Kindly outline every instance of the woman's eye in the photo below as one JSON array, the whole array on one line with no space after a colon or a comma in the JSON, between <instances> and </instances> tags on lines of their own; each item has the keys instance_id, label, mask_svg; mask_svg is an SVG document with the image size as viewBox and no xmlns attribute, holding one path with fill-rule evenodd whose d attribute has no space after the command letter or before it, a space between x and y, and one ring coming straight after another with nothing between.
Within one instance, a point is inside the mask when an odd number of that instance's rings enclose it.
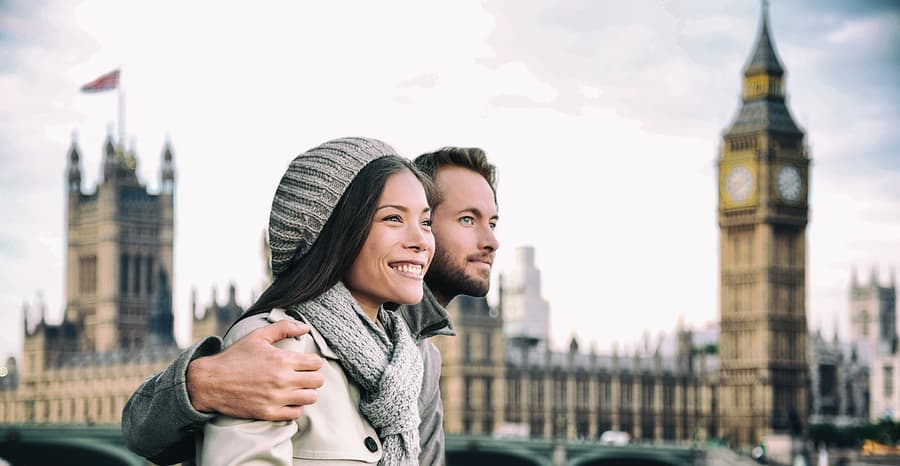
<instances>
[{"instance_id":1,"label":"woman's eye","mask_svg":"<svg viewBox=\"0 0 900 466\"><path fill-rule=\"evenodd\" d=\"M397 215L391 215L384 218L385 221L394 222L402 222L402 220L401 216Z\"/></svg>"},{"instance_id":2,"label":"woman's eye","mask_svg":"<svg viewBox=\"0 0 900 466\"><path fill-rule=\"evenodd\" d=\"M424 219L422 223L423 226L428 227L430 228L432 225L432 220L430 219Z\"/></svg>"}]
</instances>

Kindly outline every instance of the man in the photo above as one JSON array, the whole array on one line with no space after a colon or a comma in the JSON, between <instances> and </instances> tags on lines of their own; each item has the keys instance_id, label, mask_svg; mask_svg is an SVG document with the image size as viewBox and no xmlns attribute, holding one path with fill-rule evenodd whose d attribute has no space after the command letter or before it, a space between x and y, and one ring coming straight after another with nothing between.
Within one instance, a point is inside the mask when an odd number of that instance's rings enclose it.
<instances>
[{"instance_id":1,"label":"man","mask_svg":"<svg viewBox=\"0 0 900 466\"><path fill-rule=\"evenodd\" d=\"M316 402L315 389L322 385L322 376L317 371L322 365L318 356L288 352L271 346L275 341L308 333L308 326L282 321L255 331L224 350L219 337L208 337L185 351L169 368L144 382L126 405L123 414L123 434L129 448L156 463L169 464L188 460L194 457L194 433L217 413L244 418L278 421L299 418L303 406ZM425 278L425 294L420 304L399 309L416 339L423 357L424 375L419 400L421 453L419 459L421 465L444 464L443 410L439 388L441 355L429 338L435 335L455 335L445 308L456 295L484 296L489 289L491 268L498 243L493 231L498 220L494 169L481 149L449 147L417 157L414 164L435 181L439 193L432 214L432 229L436 245L435 256Z\"/></svg>"}]
</instances>

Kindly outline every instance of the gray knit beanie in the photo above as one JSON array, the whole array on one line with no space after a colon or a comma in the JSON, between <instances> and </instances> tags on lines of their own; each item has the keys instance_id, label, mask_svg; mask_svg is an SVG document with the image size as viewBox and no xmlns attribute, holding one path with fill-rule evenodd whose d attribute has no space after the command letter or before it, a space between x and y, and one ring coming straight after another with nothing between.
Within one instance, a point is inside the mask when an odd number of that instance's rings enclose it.
<instances>
[{"instance_id":1,"label":"gray knit beanie","mask_svg":"<svg viewBox=\"0 0 900 466\"><path fill-rule=\"evenodd\" d=\"M271 268L274 276L284 272L293 261L307 253L316 240L326 222L345 191L357 174L371 161L384 156L397 155L396 151L386 143L374 139L354 137L331 140L296 157L289 165L278 186L272 204L269 222L269 242L271 250Z\"/></svg>"}]
</instances>

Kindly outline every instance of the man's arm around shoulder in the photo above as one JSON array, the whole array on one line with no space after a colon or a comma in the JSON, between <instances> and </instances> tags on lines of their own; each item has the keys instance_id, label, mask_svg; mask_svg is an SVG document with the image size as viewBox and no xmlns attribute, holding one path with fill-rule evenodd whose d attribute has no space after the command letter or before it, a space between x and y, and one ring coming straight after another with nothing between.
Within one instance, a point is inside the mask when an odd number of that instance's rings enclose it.
<instances>
[{"instance_id":1,"label":"man's arm around shoulder","mask_svg":"<svg viewBox=\"0 0 900 466\"><path fill-rule=\"evenodd\" d=\"M184 351L171 365L161 372L147 379L130 398L124 407L122 419L122 430L126 445L133 451L159 464L173 464L191 458L194 452L193 439L194 432L205 424L215 414L200 412L192 407L186 386L186 374L189 363L196 358L219 353L222 348L222 340L217 337L207 337Z\"/></svg>"},{"instance_id":2,"label":"man's arm around shoulder","mask_svg":"<svg viewBox=\"0 0 900 466\"><path fill-rule=\"evenodd\" d=\"M146 381L130 399L123 410L123 432L127 446L137 453L160 464L173 464L194 457L194 434L217 413L239 418L279 421L299 418L303 406L315 402L317 388L322 387L323 377L318 371L322 363L319 355L295 353L277 348L272 344L282 339L301 335L310 331L308 326L286 320L257 329L242 337L222 351L222 341L216 337L209 337L188 349L167 369Z\"/></svg>"}]
</instances>

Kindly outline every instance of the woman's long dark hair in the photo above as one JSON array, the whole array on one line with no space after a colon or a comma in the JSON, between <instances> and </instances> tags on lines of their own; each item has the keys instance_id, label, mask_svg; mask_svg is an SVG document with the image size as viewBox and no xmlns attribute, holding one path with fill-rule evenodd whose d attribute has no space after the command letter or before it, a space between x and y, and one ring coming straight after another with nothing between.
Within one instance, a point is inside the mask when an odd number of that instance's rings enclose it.
<instances>
[{"instance_id":1,"label":"woman's long dark hair","mask_svg":"<svg viewBox=\"0 0 900 466\"><path fill-rule=\"evenodd\" d=\"M404 170L412 172L423 185L430 206L434 198L435 191L432 181L424 175L409 161L398 156L384 156L369 162L356 176L345 191L314 243L304 256L293 261L286 270L275 277L273 282L262 294L259 299L238 318L236 322L253 315L270 311L275 308L286 308L319 296L332 287L345 276L362 248L368 235L380 197L390 176Z\"/></svg>"}]
</instances>

